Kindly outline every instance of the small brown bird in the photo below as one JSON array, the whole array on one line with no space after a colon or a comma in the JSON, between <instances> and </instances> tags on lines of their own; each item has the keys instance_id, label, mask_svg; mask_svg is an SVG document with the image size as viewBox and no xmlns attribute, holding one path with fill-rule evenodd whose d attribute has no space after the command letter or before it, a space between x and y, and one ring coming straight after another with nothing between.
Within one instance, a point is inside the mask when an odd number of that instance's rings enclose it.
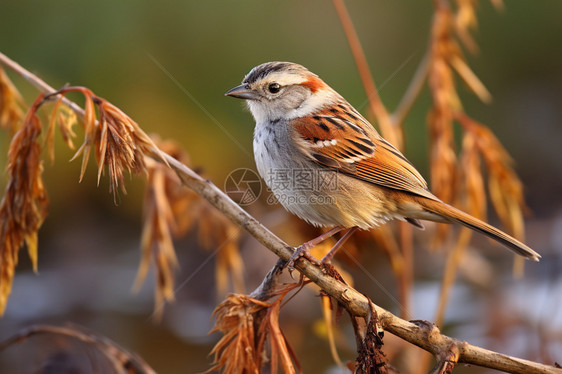
<instances>
[{"instance_id":1,"label":"small brown bird","mask_svg":"<svg viewBox=\"0 0 562 374\"><path fill-rule=\"evenodd\" d=\"M405 220L423 229L419 219L445 223L456 222L488 236L520 255L537 261L541 256L526 245L498 229L441 201L429 191L427 184L415 167L395 148L380 136L370 123L341 96L316 75L300 65L288 62L268 62L253 68L244 78L241 85L229 90L225 95L245 99L256 122L253 145L258 172L281 204L289 211L313 225L333 228L324 234L298 247L289 262L290 269L297 259L315 245L342 230L349 229L322 261L327 261L357 228L366 230L396 219Z\"/></svg>"}]
</instances>

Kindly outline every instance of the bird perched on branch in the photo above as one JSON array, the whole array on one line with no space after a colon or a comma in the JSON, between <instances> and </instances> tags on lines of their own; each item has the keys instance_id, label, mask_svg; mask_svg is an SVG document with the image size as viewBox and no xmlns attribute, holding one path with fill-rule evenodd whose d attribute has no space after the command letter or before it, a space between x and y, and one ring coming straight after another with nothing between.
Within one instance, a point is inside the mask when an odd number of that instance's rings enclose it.
<instances>
[{"instance_id":1,"label":"bird perched on branch","mask_svg":"<svg viewBox=\"0 0 562 374\"><path fill-rule=\"evenodd\" d=\"M290 212L313 225L332 228L317 238L303 244L296 249L288 264L289 270L300 256L307 254L310 248L340 231L347 230L322 261L328 261L355 230L374 228L394 219L404 220L423 229L420 219L450 224L456 222L490 237L520 255L537 261L541 256L523 243L494 227L441 201L429 191L427 184L415 167L394 147L379 135L370 123L340 95L315 74L298 64L287 62L268 62L253 68L245 77L240 85L228 91L225 95L245 100L256 122L253 144L256 164L259 173L280 203Z\"/></svg>"}]
</instances>

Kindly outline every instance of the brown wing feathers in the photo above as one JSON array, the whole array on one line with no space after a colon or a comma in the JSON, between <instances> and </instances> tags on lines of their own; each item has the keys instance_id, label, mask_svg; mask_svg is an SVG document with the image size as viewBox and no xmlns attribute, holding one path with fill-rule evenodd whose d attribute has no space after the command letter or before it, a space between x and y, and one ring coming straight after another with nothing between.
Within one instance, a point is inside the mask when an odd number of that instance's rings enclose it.
<instances>
[{"instance_id":1,"label":"brown wing feathers","mask_svg":"<svg viewBox=\"0 0 562 374\"><path fill-rule=\"evenodd\" d=\"M428 190L426 182L409 161L396 149L377 134L370 124L351 108L344 105L339 105L311 117L294 120L293 124L296 135L302 139L306 140L304 153L309 155L317 162L327 167L336 169L355 178L389 188L405 191L429 198L436 199ZM367 128L362 128L354 123L362 124Z\"/></svg>"}]
</instances>

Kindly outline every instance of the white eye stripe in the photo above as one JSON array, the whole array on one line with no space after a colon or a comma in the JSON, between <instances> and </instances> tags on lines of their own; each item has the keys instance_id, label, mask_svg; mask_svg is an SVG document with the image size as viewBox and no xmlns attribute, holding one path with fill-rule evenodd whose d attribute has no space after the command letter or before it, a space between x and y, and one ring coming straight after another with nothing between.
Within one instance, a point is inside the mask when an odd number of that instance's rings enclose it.
<instances>
[{"instance_id":1,"label":"white eye stripe","mask_svg":"<svg viewBox=\"0 0 562 374\"><path fill-rule=\"evenodd\" d=\"M288 86L302 83L308 79L308 77L300 75L281 73L272 73L267 76L266 81L270 83L277 83L283 86Z\"/></svg>"}]
</instances>

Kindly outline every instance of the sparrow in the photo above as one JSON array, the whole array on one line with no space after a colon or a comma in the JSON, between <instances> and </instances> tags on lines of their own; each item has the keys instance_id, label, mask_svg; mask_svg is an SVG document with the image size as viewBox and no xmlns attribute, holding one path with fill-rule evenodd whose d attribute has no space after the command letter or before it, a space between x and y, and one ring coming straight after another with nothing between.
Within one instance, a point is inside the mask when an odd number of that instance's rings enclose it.
<instances>
[{"instance_id":1,"label":"sparrow","mask_svg":"<svg viewBox=\"0 0 562 374\"><path fill-rule=\"evenodd\" d=\"M500 230L442 201L430 192L425 180L412 164L392 145L380 136L374 128L353 106L315 74L299 64L288 62L268 62L255 67L244 77L242 84L228 91L225 95L245 100L256 122L253 141L254 155L258 172L279 202L290 212L313 225L330 228L327 232L297 247L287 265L290 270L298 258L304 255L318 263L308 252L315 245L341 231L347 230L320 263L328 262L349 236L358 229L365 230L377 227L395 219L406 221L423 229L422 220L444 223L458 223L490 237L521 256L537 261L541 256L526 245Z\"/></svg>"}]
</instances>

